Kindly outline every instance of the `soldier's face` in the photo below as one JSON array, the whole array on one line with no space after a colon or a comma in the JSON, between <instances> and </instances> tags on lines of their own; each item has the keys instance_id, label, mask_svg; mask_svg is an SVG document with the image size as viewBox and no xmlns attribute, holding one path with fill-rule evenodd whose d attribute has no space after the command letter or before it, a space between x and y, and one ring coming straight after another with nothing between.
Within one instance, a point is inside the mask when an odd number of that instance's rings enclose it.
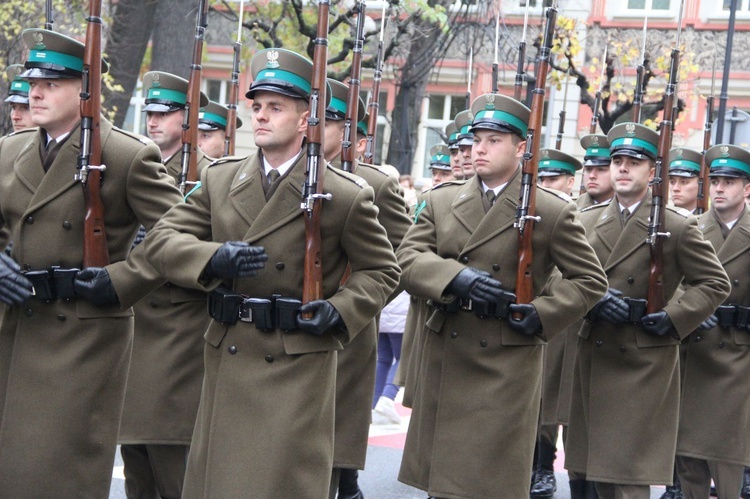
<instances>
[{"instance_id":1,"label":"soldier's face","mask_svg":"<svg viewBox=\"0 0 750 499\"><path fill-rule=\"evenodd\" d=\"M585 166L583 169L583 183L587 193L597 202L601 202L611 198L613 194L612 184L609 166Z\"/></svg>"},{"instance_id":2,"label":"soldier's face","mask_svg":"<svg viewBox=\"0 0 750 499\"><path fill-rule=\"evenodd\" d=\"M654 169L650 160L646 159L639 159L628 156L619 155L613 157L610 170L613 187L617 194L631 198L639 198L646 194L649 183L653 178L654 174Z\"/></svg>"},{"instance_id":3,"label":"soldier's face","mask_svg":"<svg viewBox=\"0 0 750 499\"><path fill-rule=\"evenodd\" d=\"M669 176L669 197L675 206L692 211L697 207L698 189L698 177L689 177Z\"/></svg>"},{"instance_id":4,"label":"soldier's face","mask_svg":"<svg viewBox=\"0 0 750 499\"><path fill-rule=\"evenodd\" d=\"M551 176L539 177L539 185L548 189L553 189L569 196L572 194L572 190L575 179L572 175L557 175Z\"/></svg>"},{"instance_id":5,"label":"soldier's face","mask_svg":"<svg viewBox=\"0 0 750 499\"><path fill-rule=\"evenodd\" d=\"M29 95L29 107L33 124L44 128L54 138L70 131L80 119L80 102L81 80L76 78L69 79L29 79L30 88Z\"/></svg>"},{"instance_id":6,"label":"soldier's face","mask_svg":"<svg viewBox=\"0 0 750 499\"><path fill-rule=\"evenodd\" d=\"M256 145L267 152L299 148L301 140L307 129L307 119L308 112L299 100L273 92L263 91L257 91L251 107L253 112L252 125Z\"/></svg>"},{"instance_id":7,"label":"soldier's face","mask_svg":"<svg viewBox=\"0 0 750 499\"><path fill-rule=\"evenodd\" d=\"M32 120L31 113L29 107L30 105L12 102L11 104L11 119L14 132L17 132L24 129L33 127L35 126Z\"/></svg>"},{"instance_id":8,"label":"soldier's face","mask_svg":"<svg viewBox=\"0 0 750 499\"><path fill-rule=\"evenodd\" d=\"M327 161L331 161L338 155L341 153L344 128L344 120L326 120L324 132L324 155Z\"/></svg>"},{"instance_id":9,"label":"soldier's face","mask_svg":"<svg viewBox=\"0 0 750 499\"><path fill-rule=\"evenodd\" d=\"M450 149L451 167L454 177L459 178L463 178L463 174L462 167L463 157L460 152L460 149Z\"/></svg>"},{"instance_id":10,"label":"soldier's face","mask_svg":"<svg viewBox=\"0 0 750 499\"><path fill-rule=\"evenodd\" d=\"M462 145L464 146L459 146L459 155L461 159L460 173L456 175L456 178L467 178L472 177L475 171L473 162L472 153L472 146Z\"/></svg>"},{"instance_id":11,"label":"soldier's face","mask_svg":"<svg viewBox=\"0 0 750 499\"><path fill-rule=\"evenodd\" d=\"M503 133L491 130L476 130L474 134L474 144L472 150L472 155L475 171L489 187L494 188L508 181L516 171L525 148L525 141L516 142L510 133Z\"/></svg>"},{"instance_id":12,"label":"soldier's face","mask_svg":"<svg viewBox=\"0 0 750 499\"><path fill-rule=\"evenodd\" d=\"M712 208L721 214L725 213L730 214L736 212L739 214L745 201L745 197L750 195L750 182L739 178L719 177L711 177L709 191Z\"/></svg>"},{"instance_id":13,"label":"soldier's face","mask_svg":"<svg viewBox=\"0 0 750 499\"><path fill-rule=\"evenodd\" d=\"M213 158L219 158L223 156L224 152L225 134L224 130L218 129L220 130L200 130L198 136L198 146L205 154Z\"/></svg>"},{"instance_id":14,"label":"soldier's face","mask_svg":"<svg viewBox=\"0 0 750 499\"><path fill-rule=\"evenodd\" d=\"M433 187L447 181L456 180L451 170L432 169L432 181Z\"/></svg>"},{"instance_id":15,"label":"soldier's face","mask_svg":"<svg viewBox=\"0 0 750 499\"><path fill-rule=\"evenodd\" d=\"M182 141L182 126L184 119L184 109L171 112L147 112L147 135L160 149L164 158L170 157L181 147Z\"/></svg>"}]
</instances>

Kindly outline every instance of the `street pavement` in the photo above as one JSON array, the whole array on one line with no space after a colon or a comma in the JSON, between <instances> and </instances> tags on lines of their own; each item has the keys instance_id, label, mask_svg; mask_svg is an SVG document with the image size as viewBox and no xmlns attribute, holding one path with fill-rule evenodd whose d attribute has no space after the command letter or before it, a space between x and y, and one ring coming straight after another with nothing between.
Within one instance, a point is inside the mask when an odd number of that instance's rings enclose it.
<instances>
[{"instance_id":1,"label":"street pavement","mask_svg":"<svg viewBox=\"0 0 750 499\"><path fill-rule=\"evenodd\" d=\"M409 418L411 411L397 403L397 409L402 418L402 423L398 425L371 425L367 458L367 466L365 470L360 472L359 483L366 499L424 499L428 496L425 492L398 482L397 478L407 431ZM558 442L558 455L555 466L558 489L554 496L555 499L570 499L567 475L563 467L564 459L564 454L561 442ZM110 499L125 499L123 467L118 448L110 495ZM651 499L659 499L664 491L664 487L651 487Z\"/></svg>"}]
</instances>

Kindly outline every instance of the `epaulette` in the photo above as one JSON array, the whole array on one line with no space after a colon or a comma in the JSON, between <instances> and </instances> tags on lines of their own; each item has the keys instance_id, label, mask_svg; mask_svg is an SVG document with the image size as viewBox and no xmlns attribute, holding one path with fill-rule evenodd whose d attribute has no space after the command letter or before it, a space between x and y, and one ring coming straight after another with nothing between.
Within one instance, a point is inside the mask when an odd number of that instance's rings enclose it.
<instances>
[{"instance_id":1,"label":"epaulette","mask_svg":"<svg viewBox=\"0 0 750 499\"><path fill-rule=\"evenodd\" d=\"M354 174L338 169L334 167L329 163L327 165L327 172L335 174L353 183L362 188L369 186L366 180Z\"/></svg>"},{"instance_id":2,"label":"epaulette","mask_svg":"<svg viewBox=\"0 0 750 499\"><path fill-rule=\"evenodd\" d=\"M566 194L560 191L553 189L548 188L538 185L537 188L542 190L543 191L553 195L557 198L561 199L567 203L572 202L572 198Z\"/></svg>"},{"instance_id":3,"label":"epaulette","mask_svg":"<svg viewBox=\"0 0 750 499\"><path fill-rule=\"evenodd\" d=\"M599 204L595 204L579 210L579 213L584 213L595 209L599 209L608 206L609 203L601 203Z\"/></svg>"},{"instance_id":4,"label":"epaulette","mask_svg":"<svg viewBox=\"0 0 750 499\"><path fill-rule=\"evenodd\" d=\"M379 166L367 163L359 162L357 164L357 168L363 166L376 171L381 174L385 176L389 175L386 171Z\"/></svg>"},{"instance_id":5,"label":"epaulette","mask_svg":"<svg viewBox=\"0 0 750 499\"><path fill-rule=\"evenodd\" d=\"M12 132L8 134L7 133L7 137L11 137L20 135L24 133L29 133L37 131L37 127L30 127L32 128L27 128L17 131Z\"/></svg>"},{"instance_id":6,"label":"epaulette","mask_svg":"<svg viewBox=\"0 0 750 499\"><path fill-rule=\"evenodd\" d=\"M688 210L680 207L674 206L667 206L667 209L686 218L693 214Z\"/></svg>"},{"instance_id":7,"label":"epaulette","mask_svg":"<svg viewBox=\"0 0 750 499\"><path fill-rule=\"evenodd\" d=\"M422 192L429 192L437 189L442 188L449 186L461 186L465 184L467 180L455 180L451 181L446 181L439 184L431 187Z\"/></svg>"},{"instance_id":8,"label":"epaulette","mask_svg":"<svg viewBox=\"0 0 750 499\"><path fill-rule=\"evenodd\" d=\"M210 167L227 163L231 161L241 161L245 159L247 157L235 156L225 156L220 158L211 160L213 161L207 166Z\"/></svg>"},{"instance_id":9,"label":"epaulette","mask_svg":"<svg viewBox=\"0 0 750 499\"><path fill-rule=\"evenodd\" d=\"M145 145L149 145L154 143L148 137L130 132L131 131L124 130L118 127L112 127L112 130L120 133L135 140L136 140Z\"/></svg>"}]
</instances>

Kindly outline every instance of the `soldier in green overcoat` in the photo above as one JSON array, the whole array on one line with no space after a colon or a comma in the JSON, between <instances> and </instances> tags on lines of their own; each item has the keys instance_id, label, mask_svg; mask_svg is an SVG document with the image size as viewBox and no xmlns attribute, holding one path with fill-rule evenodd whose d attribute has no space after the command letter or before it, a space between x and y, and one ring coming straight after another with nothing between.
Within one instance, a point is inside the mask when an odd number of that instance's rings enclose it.
<instances>
[{"instance_id":1,"label":"soldier in green overcoat","mask_svg":"<svg viewBox=\"0 0 750 499\"><path fill-rule=\"evenodd\" d=\"M0 497L106 497L109 491L133 338L133 304L164 282L145 259L145 248L138 248L127 254L140 224L150 229L170 207L183 201L161 162L158 148L150 141L123 132L101 117L102 164L106 166L101 189L110 265L85 269L73 281L75 293L72 297L62 275L74 275L82 267L85 205L81 184L74 178L80 146L80 99L83 44L61 34L37 29L24 31L23 38L30 51L23 76L29 81L32 118L39 127L3 138L0 147L0 217L13 239L12 257L35 283L36 297L6 309L0 331Z\"/></svg>"}]
</instances>

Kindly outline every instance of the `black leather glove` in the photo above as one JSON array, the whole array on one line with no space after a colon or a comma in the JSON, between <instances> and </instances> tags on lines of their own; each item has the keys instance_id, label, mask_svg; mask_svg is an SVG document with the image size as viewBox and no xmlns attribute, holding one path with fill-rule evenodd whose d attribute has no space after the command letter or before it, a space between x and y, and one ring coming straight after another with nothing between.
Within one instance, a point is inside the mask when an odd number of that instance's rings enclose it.
<instances>
[{"instance_id":1,"label":"black leather glove","mask_svg":"<svg viewBox=\"0 0 750 499\"><path fill-rule=\"evenodd\" d=\"M495 301L498 296L504 291L501 282L495 279L487 272L468 267L459 272L449 284L447 290L461 298L467 299L483 304L487 304Z\"/></svg>"},{"instance_id":2,"label":"black leather glove","mask_svg":"<svg viewBox=\"0 0 750 499\"><path fill-rule=\"evenodd\" d=\"M208 279L213 278L220 278L229 279L245 277L252 277L256 275L258 270L263 268L268 258L267 254L262 246L251 246L246 242L231 241L225 243L216 251L203 271L203 277Z\"/></svg>"},{"instance_id":3,"label":"black leather glove","mask_svg":"<svg viewBox=\"0 0 750 499\"><path fill-rule=\"evenodd\" d=\"M340 323L341 319L340 315L334 306L328 300L316 300L301 306L296 320L298 328L308 333L319 336L329 329ZM310 319L303 319L302 313L314 313Z\"/></svg>"},{"instance_id":4,"label":"black leather glove","mask_svg":"<svg viewBox=\"0 0 750 499\"><path fill-rule=\"evenodd\" d=\"M531 304L510 304L510 310L511 316L508 325L514 330L530 336L541 333L542 331L542 324L535 306ZM524 317L517 319L512 317L516 314L522 315Z\"/></svg>"},{"instance_id":5,"label":"black leather glove","mask_svg":"<svg viewBox=\"0 0 750 499\"><path fill-rule=\"evenodd\" d=\"M662 310L645 316L640 320L645 331L651 334L659 337L663 337L671 333L675 333L674 326L669 316L666 311Z\"/></svg>"},{"instance_id":6,"label":"black leather glove","mask_svg":"<svg viewBox=\"0 0 750 499\"><path fill-rule=\"evenodd\" d=\"M718 325L718 316L712 314L707 318L698 326L697 330L701 331L710 330Z\"/></svg>"},{"instance_id":7,"label":"black leather glove","mask_svg":"<svg viewBox=\"0 0 750 499\"><path fill-rule=\"evenodd\" d=\"M589 314L590 317L607 321L615 324L627 322L629 318L629 306L622 298L622 292L613 288L609 288L604 296L592 309Z\"/></svg>"},{"instance_id":8,"label":"black leather glove","mask_svg":"<svg viewBox=\"0 0 750 499\"><path fill-rule=\"evenodd\" d=\"M11 306L22 304L33 295L33 285L20 271L20 266L8 255L4 252L0 252L0 302L4 303Z\"/></svg>"},{"instance_id":9,"label":"black leather glove","mask_svg":"<svg viewBox=\"0 0 750 499\"><path fill-rule=\"evenodd\" d=\"M108 272L105 268L95 267L89 267L79 272L74 280L74 286L75 294L97 306L105 306L118 304L120 303Z\"/></svg>"}]
</instances>

